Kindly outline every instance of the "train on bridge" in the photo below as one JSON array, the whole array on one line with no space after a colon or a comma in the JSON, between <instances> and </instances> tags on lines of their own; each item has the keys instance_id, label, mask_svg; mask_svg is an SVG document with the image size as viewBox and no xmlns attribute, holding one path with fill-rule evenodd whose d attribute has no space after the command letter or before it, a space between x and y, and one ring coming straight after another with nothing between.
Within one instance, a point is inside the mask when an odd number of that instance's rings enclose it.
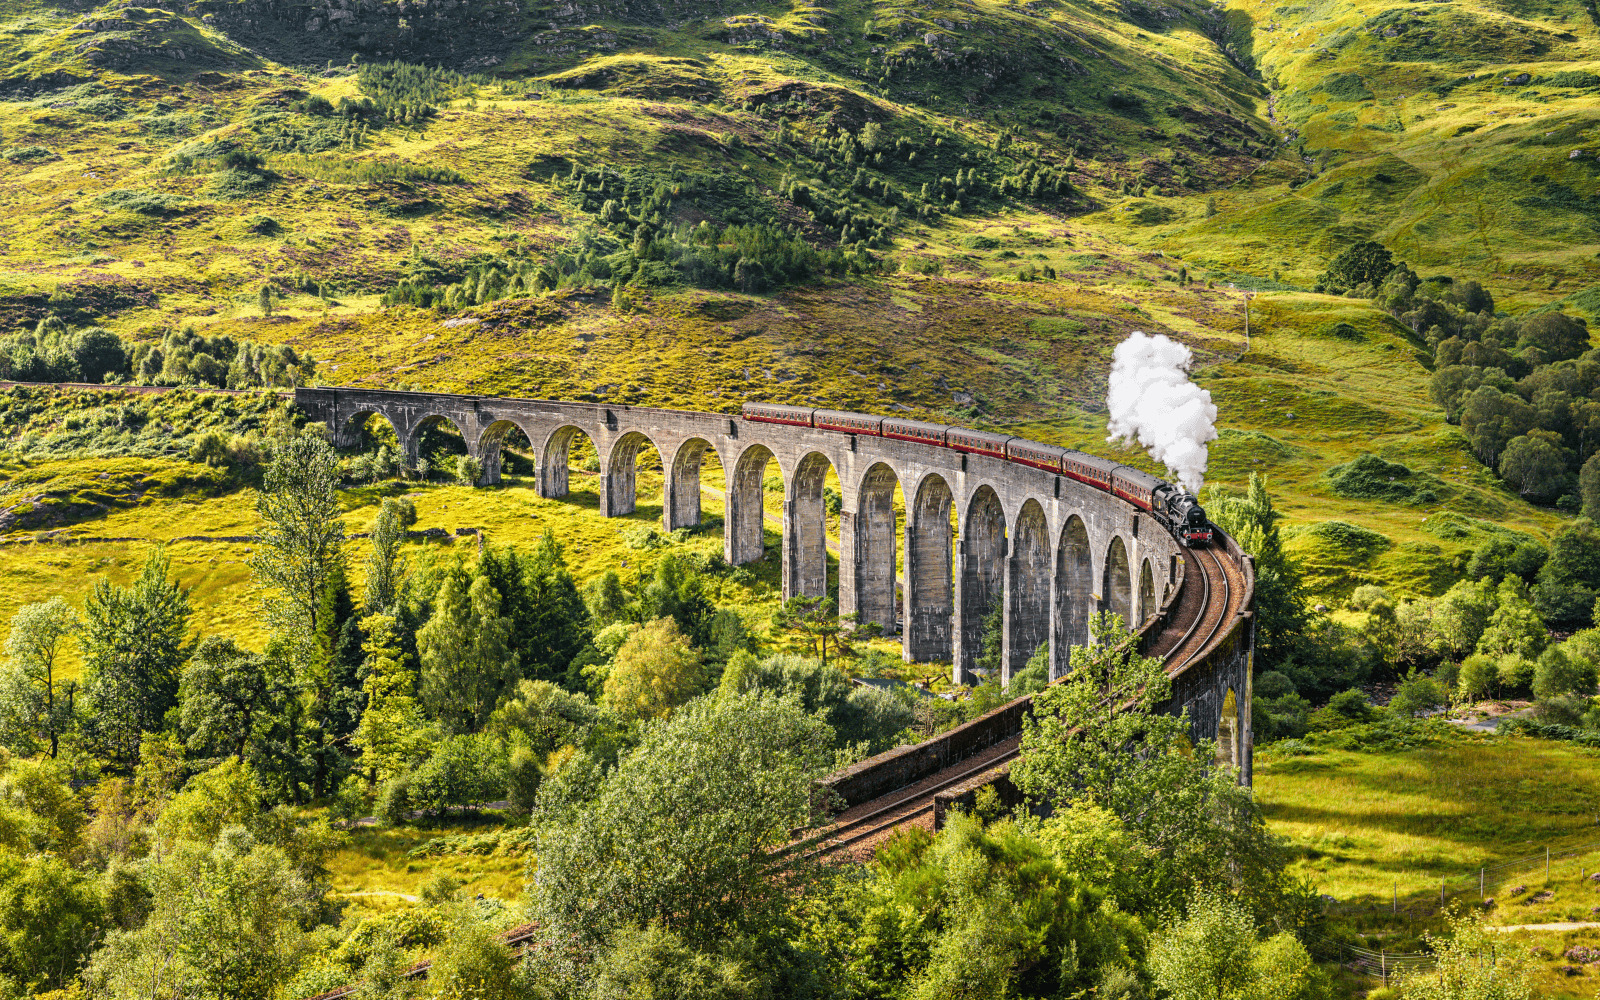
<instances>
[{"instance_id":1,"label":"train on bridge","mask_svg":"<svg viewBox=\"0 0 1600 1000\"><path fill-rule=\"evenodd\" d=\"M963 453L984 455L1058 474L1119 497L1150 513L1185 547L1205 546L1213 540L1213 528L1199 500L1187 491L1141 470L1074 450L1029 441L1019 437L921 421L777 404L745 403L741 415L749 421L806 427L836 433L871 436L936 445Z\"/></svg>"}]
</instances>

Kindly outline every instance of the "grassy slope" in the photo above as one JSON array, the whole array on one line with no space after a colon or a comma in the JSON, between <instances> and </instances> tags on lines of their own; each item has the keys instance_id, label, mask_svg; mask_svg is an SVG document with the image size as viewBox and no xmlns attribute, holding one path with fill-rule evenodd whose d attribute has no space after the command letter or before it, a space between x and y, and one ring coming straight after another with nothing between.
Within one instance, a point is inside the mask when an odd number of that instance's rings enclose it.
<instances>
[{"instance_id":1,"label":"grassy slope","mask_svg":"<svg viewBox=\"0 0 1600 1000\"><path fill-rule=\"evenodd\" d=\"M1594 789L1600 766L1595 751L1556 742L1502 737L1464 738L1413 750L1384 753L1325 751L1306 757L1265 754L1257 756L1255 792L1274 830L1288 838L1300 871L1337 901L1338 924L1364 935L1366 947L1406 952L1419 950L1421 932L1438 929L1437 910L1441 879L1450 879L1450 899L1476 905L1479 893L1463 879L1481 868L1540 854L1547 845L1558 852L1600 843ZM1600 896L1588 876L1600 869L1600 849L1555 864L1548 883L1539 865L1489 893L1499 904L1489 911L1488 922L1506 926L1564 921L1593 921ZM1532 955L1540 997L1589 997L1593 990L1556 972L1566 947L1600 943L1596 928L1561 932L1531 931L1508 935L1509 946ZM1548 902L1528 903L1534 893L1548 888L1555 894ZM1529 891L1512 897L1508 890L1520 884Z\"/></svg>"}]
</instances>

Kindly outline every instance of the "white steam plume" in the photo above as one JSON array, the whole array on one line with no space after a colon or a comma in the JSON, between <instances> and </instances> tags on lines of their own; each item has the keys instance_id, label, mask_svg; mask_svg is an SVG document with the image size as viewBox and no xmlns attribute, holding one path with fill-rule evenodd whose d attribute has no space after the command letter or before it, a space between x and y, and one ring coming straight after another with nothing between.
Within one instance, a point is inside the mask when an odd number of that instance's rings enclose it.
<instances>
[{"instance_id":1,"label":"white steam plume","mask_svg":"<svg viewBox=\"0 0 1600 1000\"><path fill-rule=\"evenodd\" d=\"M1163 463L1187 490L1197 494L1203 484L1208 458L1207 443L1218 436L1214 423L1218 413L1209 392L1190 382L1187 373L1193 357L1189 348L1161 334L1152 336L1136 331L1115 348L1108 386L1108 441L1130 445L1135 438L1151 457Z\"/></svg>"}]
</instances>

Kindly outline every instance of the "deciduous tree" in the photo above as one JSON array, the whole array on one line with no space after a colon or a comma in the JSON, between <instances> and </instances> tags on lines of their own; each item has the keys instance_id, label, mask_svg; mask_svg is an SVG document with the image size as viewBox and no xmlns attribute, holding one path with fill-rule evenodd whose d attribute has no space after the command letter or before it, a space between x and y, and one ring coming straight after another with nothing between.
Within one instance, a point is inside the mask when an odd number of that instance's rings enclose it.
<instances>
[{"instance_id":1,"label":"deciduous tree","mask_svg":"<svg viewBox=\"0 0 1600 1000\"><path fill-rule=\"evenodd\" d=\"M140 577L127 587L118 586L103 578L97 581L83 608L84 626L79 638L85 661L85 691L94 713L93 728L112 756L129 762L137 757L141 733L162 730L167 712L176 705L180 669L189 652L187 628L190 611L188 591L169 578L170 564L163 548L156 548L148 558Z\"/></svg>"},{"instance_id":2,"label":"deciduous tree","mask_svg":"<svg viewBox=\"0 0 1600 1000\"><path fill-rule=\"evenodd\" d=\"M25 605L13 616L5 648L6 662L0 675L0 737L8 748L26 753L45 743L52 758L58 754L60 738L73 725L75 683L57 681L57 661L67 639L77 632L82 623L78 615L59 595L44 602Z\"/></svg>"}]
</instances>

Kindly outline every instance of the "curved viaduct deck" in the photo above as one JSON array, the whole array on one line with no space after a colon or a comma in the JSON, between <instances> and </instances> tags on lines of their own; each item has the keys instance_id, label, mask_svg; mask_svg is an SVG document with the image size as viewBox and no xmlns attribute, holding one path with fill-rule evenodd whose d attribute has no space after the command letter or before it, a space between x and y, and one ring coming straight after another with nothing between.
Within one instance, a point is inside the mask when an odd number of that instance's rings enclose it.
<instances>
[{"instance_id":1,"label":"curved viaduct deck","mask_svg":"<svg viewBox=\"0 0 1600 1000\"><path fill-rule=\"evenodd\" d=\"M1174 681L1173 711L1188 710L1197 738L1218 738L1246 782L1250 776L1249 689L1253 569L1248 558L1224 535L1210 550L1184 550L1148 513L1105 492L1051 472L932 444L745 420L735 415L585 403L340 388L296 389L296 406L328 424L338 445L355 444L366 420L376 413L391 422L407 459L415 458L420 431L434 421L452 422L483 466L485 482L499 481L501 444L516 428L534 449L539 495L556 499L568 493L568 450L580 433L592 441L600 460L600 510L609 517L634 511L637 456L647 444L659 452L665 473L662 522L668 531L699 523L702 459L715 453L723 469L725 557L735 566L763 558L766 470L775 464L783 482L781 559L784 596L822 594L829 588L823 484L830 469L840 480L838 609L900 636L906 661L951 661L956 681L968 682L981 645L982 622L997 599L1003 604L1003 681L1046 643L1050 647L1052 679L1064 673L1072 647L1088 641L1088 618L1098 610L1113 610L1138 627L1142 648L1165 658ZM1017 735L1028 706L1025 698L921 745L889 751L829 780L852 808L930 783L931 778ZM893 505L897 484L905 497L903 523ZM945 782L940 795L972 783ZM897 558L903 566L903 585L897 584Z\"/></svg>"}]
</instances>

